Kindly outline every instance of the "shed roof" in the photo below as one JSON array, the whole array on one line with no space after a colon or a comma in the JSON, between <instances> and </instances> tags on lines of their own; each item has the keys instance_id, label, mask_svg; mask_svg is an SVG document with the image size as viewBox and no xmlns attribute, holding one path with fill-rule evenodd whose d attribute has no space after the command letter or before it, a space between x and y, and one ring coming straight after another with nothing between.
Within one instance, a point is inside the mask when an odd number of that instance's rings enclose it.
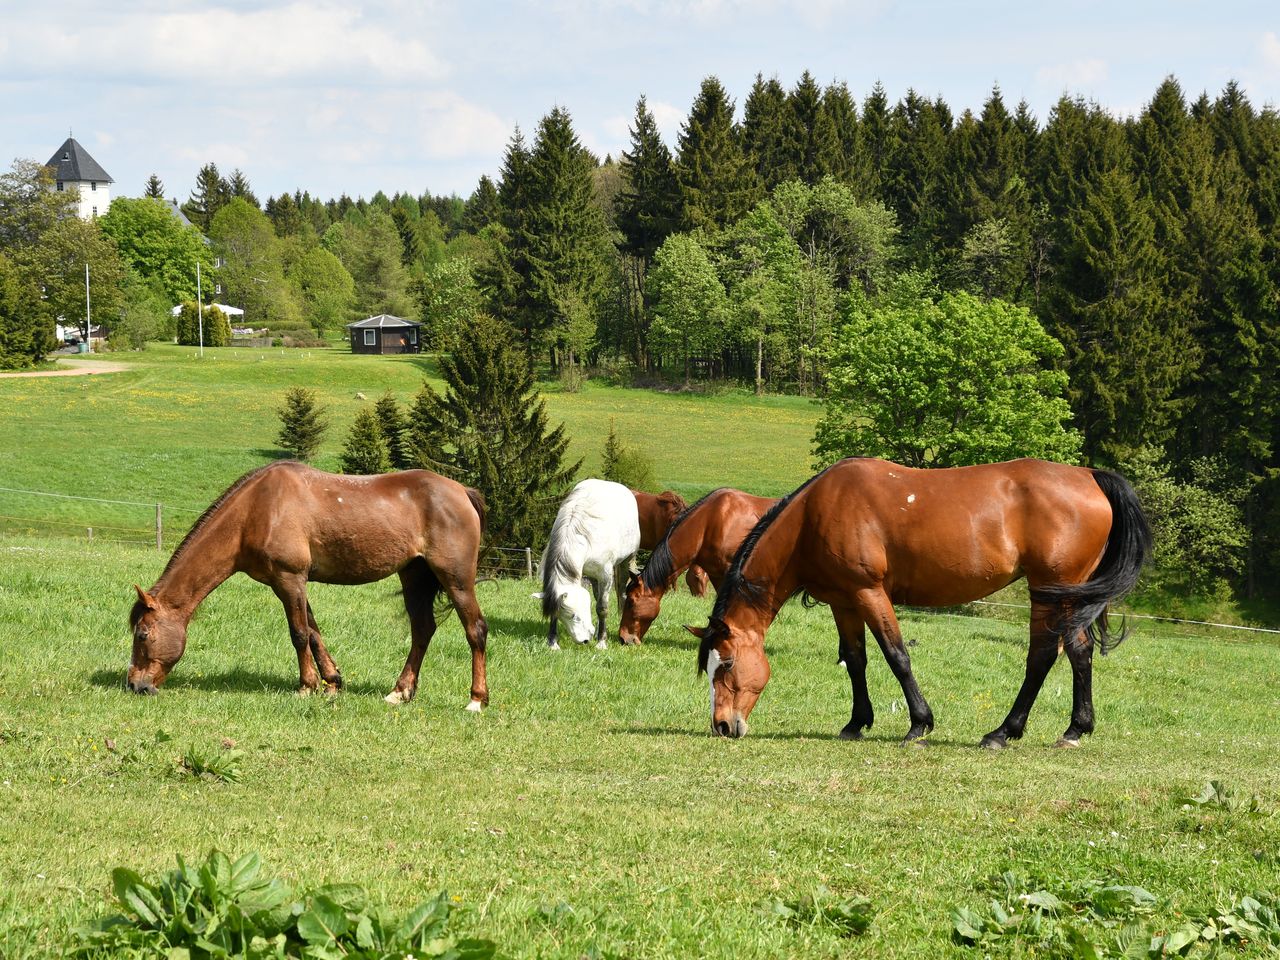
<instances>
[{"instance_id":1,"label":"shed roof","mask_svg":"<svg viewBox=\"0 0 1280 960\"><path fill-rule=\"evenodd\" d=\"M113 183L113 179L74 138L69 137L45 165L54 168L54 179L66 182L97 182Z\"/></svg>"},{"instance_id":2,"label":"shed roof","mask_svg":"<svg viewBox=\"0 0 1280 960\"><path fill-rule=\"evenodd\" d=\"M383 314L367 318L363 320L346 324L346 328L387 328L420 327L421 323L386 314Z\"/></svg>"}]
</instances>

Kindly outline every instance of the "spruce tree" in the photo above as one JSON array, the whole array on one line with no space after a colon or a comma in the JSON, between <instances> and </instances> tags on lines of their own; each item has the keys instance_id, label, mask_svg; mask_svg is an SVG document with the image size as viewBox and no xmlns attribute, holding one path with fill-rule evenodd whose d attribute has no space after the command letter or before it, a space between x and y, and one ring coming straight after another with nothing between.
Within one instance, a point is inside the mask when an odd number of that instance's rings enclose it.
<instances>
[{"instance_id":1,"label":"spruce tree","mask_svg":"<svg viewBox=\"0 0 1280 960\"><path fill-rule=\"evenodd\" d=\"M277 409L282 428L276 438L278 444L294 458L306 462L312 460L317 452L328 426L326 413L319 403L316 392L308 388L293 387L286 392L282 405Z\"/></svg>"},{"instance_id":2,"label":"spruce tree","mask_svg":"<svg viewBox=\"0 0 1280 960\"><path fill-rule=\"evenodd\" d=\"M742 129L742 145L751 166L765 191L771 191L779 183L797 175L787 151L787 94L776 77L766 80L758 73L745 102Z\"/></svg>"},{"instance_id":3,"label":"spruce tree","mask_svg":"<svg viewBox=\"0 0 1280 960\"><path fill-rule=\"evenodd\" d=\"M682 191L684 227L689 230L701 228L716 230L731 224L747 212L760 195L755 176L739 142L733 120L734 108L719 80L712 76L703 81L688 118L680 132L677 155L677 169Z\"/></svg>"},{"instance_id":4,"label":"spruce tree","mask_svg":"<svg viewBox=\"0 0 1280 960\"><path fill-rule=\"evenodd\" d=\"M412 468L414 458L410 445L408 422L393 393L388 391L376 401L374 409L377 423L387 450L390 467L399 470Z\"/></svg>"},{"instance_id":5,"label":"spruce tree","mask_svg":"<svg viewBox=\"0 0 1280 960\"><path fill-rule=\"evenodd\" d=\"M163 183L157 175L153 173L149 177L144 188L144 197L152 199L164 200L165 196L164 187Z\"/></svg>"},{"instance_id":6,"label":"spruce tree","mask_svg":"<svg viewBox=\"0 0 1280 960\"><path fill-rule=\"evenodd\" d=\"M823 107L831 121L839 147L838 168L833 172L836 178L850 185L859 200L872 199L865 191L868 179L868 169L867 156L862 144L856 104L846 84L841 82L829 85L823 92Z\"/></svg>"},{"instance_id":7,"label":"spruce tree","mask_svg":"<svg viewBox=\"0 0 1280 960\"><path fill-rule=\"evenodd\" d=\"M533 239L529 222L531 196L530 153L518 126L513 133L504 155L497 192L500 221L485 229L491 244L491 255L477 269L477 282L493 315L520 332L527 356L532 359L535 335L543 327L543 319L537 316L532 297L530 250Z\"/></svg>"},{"instance_id":8,"label":"spruce tree","mask_svg":"<svg viewBox=\"0 0 1280 960\"><path fill-rule=\"evenodd\" d=\"M256 208L260 207L259 201L251 188L248 177L237 167L225 183L230 196L243 199Z\"/></svg>"},{"instance_id":9,"label":"spruce tree","mask_svg":"<svg viewBox=\"0 0 1280 960\"><path fill-rule=\"evenodd\" d=\"M389 472L391 465L387 447L376 411L364 406L357 414L348 433L341 456L341 473L357 475L371 475Z\"/></svg>"},{"instance_id":10,"label":"spruce tree","mask_svg":"<svg viewBox=\"0 0 1280 960\"><path fill-rule=\"evenodd\" d=\"M855 183L855 191L862 199L876 199L886 202L885 183L889 174L888 166L890 149L890 108L883 86L878 80L871 93L864 101L859 127L861 147L865 155L864 167L860 172L862 183Z\"/></svg>"},{"instance_id":11,"label":"spruce tree","mask_svg":"<svg viewBox=\"0 0 1280 960\"><path fill-rule=\"evenodd\" d=\"M491 223L498 221L502 215L497 189L488 175L482 175L476 189L468 199L464 211L464 226L467 231L477 233Z\"/></svg>"},{"instance_id":12,"label":"spruce tree","mask_svg":"<svg viewBox=\"0 0 1280 960\"><path fill-rule=\"evenodd\" d=\"M913 261L921 268L929 266L933 258L936 235L939 228L942 180L946 160L947 142L945 130L935 104L909 90L903 100L895 107L891 121L889 172L884 187L888 205L895 211Z\"/></svg>"},{"instance_id":13,"label":"spruce tree","mask_svg":"<svg viewBox=\"0 0 1280 960\"><path fill-rule=\"evenodd\" d=\"M187 202L182 205L182 212L204 235L208 236L213 218L230 200L232 196L229 185L221 176L215 163L209 163L202 167L197 176L196 185Z\"/></svg>"},{"instance_id":14,"label":"spruce tree","mask_svg":"<svg viewBox=\"0 0 1280 960\"><path fill-rule=\"evenodd\" d=\"M841 147L836 127L826 110L820 88L807 69L787 98L784 119L784 150L788 175L813 185L825 176L836 174L841 166Z\"/></svg>"},{"instance_id":15,"label":"spruce tree","mask_svg":"<svg viewBox=\"0 0 1280 960\"><path fill-rule=\"evenodd\" d=\"M0 369L8 370L24 368L42 359L54 345L52 318L42 317L37 305L39 301L38 293L30 289L17 266L0 252Z\"/></svg>"},{"instance_id":16,"label":"spruce tree","mask_svg":"<svg viewBox=\"0 0 1280 960\"><path fill-rule=\"evenodd\" d=\"M563 425L548 430L546 404L537 391L529 363L504 324L481 314L464 329L454 352L440 359L447 390L442 396L425 381L410 414L409 434L416 464L481 490L488 506L487 542L499 546L536 546L542 541L560 500L582 463L564 464L568 444Z\"/></svg>"},{"instance_id":17,"label":"spruce tree","mask_svg":"<svg viewBox=\"0 0 1280 960\"><path fill-rule=\"evenodd\" d=\"M669 150L661 138L654 118L642 96L637 103L635 120L630 132L631 149L622 154L622 167L626 184L619 197L617 207L617 223L623 237L622 251L647 263L664 240L679 227L681 208L680 186Z\"/></svg>"}]
</instances>

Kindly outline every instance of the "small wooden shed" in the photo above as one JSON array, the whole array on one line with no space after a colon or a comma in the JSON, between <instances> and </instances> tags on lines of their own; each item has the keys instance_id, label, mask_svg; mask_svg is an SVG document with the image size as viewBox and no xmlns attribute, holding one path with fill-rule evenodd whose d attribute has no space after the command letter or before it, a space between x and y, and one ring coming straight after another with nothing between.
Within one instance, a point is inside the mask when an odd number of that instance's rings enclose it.
<instances>
[{"instance_id":1,"label":"small wooden shed","mask_svg":"<svg viewBox=\"0 0 1280 960\"><path fill-rule=\"evenodd\" d=\"M420 352L420 323L391 315L383 314L345 325L349 333L352 352L363 354L399 354Z\"/></svg>"}]
</instances>

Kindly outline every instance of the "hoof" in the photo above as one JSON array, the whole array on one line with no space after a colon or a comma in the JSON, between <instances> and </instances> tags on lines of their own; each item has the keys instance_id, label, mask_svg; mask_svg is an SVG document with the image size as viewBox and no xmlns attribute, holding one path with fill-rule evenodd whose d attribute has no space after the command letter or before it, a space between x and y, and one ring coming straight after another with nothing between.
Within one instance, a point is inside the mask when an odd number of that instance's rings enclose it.
<instances>
[{"instance_id":1,"label":"hoof","mask_svg":"<svg viewBox=\"0 0 1280 960\"><path fill-rule=\"evenodd\" d=\"M999 751L1005 749L1007 743L1004 739L988 736L983 738L980 744L981 748L992 751Z\"/></svg>"},{"instance_id":2,"label":"hoof","mask_svg":"<svg viewBox=\"0 0 1280 960\"><path fill-rule=\"evenodd\" d=\"M913 737L909 736L900 741L899 746L902 748L913 748L922 749L930 746L929 742L925 738L925 734L918 737Z\"/></svg>"},{"instance_id":3,"label":"hoof","mask_svg":"<svg viewBox=\"0 0 1280 960\"><path fill-rule=\"evenodd\" d=\"M858 741L863 739L863 733L861 728L854 728L851 726L847 726L838 733L839 739L846 741Z\"/></svg>"},{"instance_id":4,"label":"hoof","mask_svg":"<svg viewBox=\"0 0 1280 960\"><path fill-rule=\"evenodd\" d=\"M296 692L298 697L307 697L316 692L317 688L305 686L300 686Z\"/></svg>"},{"instance_id":5,"label":"hoof","mask_svg":"<svg viewBox=\"0 0 1280 960\"><path fill-rule=\"evenodd\" d=\"M557 642L549 643L547 649L550 651L554 651L558 652L561 648Z\"/></svg>"},{"instance_id":6,"label":"hoof","mask_svg":"<svg viewBox=\"0 0 1280 960\"><path fill-rule=\"evenodd\" d=\"M1081 747L1079 738L1073 739L1062 736L1054 745L1055 748L1066 749L1072 749Z\"/></svg>"},{"instance_id":7,"label":"hoof","mask_svg":"<svg viewBox=\"0 0 1280 960\"><path fill-rule=\"evenodd\" d=\"M465 708L465 711L475 713L479 713L482 711L483 705L481 701L472 699Z\"/></svg>"},{"instance_id":8,"label":"hoof","mask_svg":"<svg viewBox=\"0 0 1280 960\"><path fill-rule=\"evenodd\" d=\"M606 650L608 647L608 643L606 638L601 638L595 645L596 650Z\"/></svg>"},{"instance_id":9,"label":"hoof","mask_svg":"<svg viewBox=\"0 0 1280 960\"><path fill-rule=\"evenodd\" d=\"M401 705L407 703L412 699L412 695L396 689L394 690L384 698L385 702L392 705Z\"/></svg>"}]
</instances>

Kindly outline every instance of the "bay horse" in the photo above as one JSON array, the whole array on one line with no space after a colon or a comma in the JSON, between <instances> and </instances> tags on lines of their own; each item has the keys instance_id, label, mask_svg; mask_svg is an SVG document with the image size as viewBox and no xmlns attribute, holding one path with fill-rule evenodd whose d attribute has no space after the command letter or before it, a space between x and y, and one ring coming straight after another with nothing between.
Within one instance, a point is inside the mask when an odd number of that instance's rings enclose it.
<instances>
[{"instance_id":1,"label":"bay horse","mask_svg":"<svg viewBox=\"0 0 1280 960\"><path fill-rule=\"evenodd\" d=\"M1090 679L1094 644L1106 652L1125 638L1108 631L1106 605L1132 589L1152 546L1149 528L1133 488L1121 476L1107 471L1027 459L961 468L913 469L874 459L848 459L833 465L782 500L760 520L734 556L706 629L688 628L701 639L698 663L710 680L712 729L717 734L739 738L747 733L747 718L770 677L764 634L788 598L801 591L831 606L852 690L852 717L839 735L858 740L874 720L866 683L865 627L869 627L904 693L911 722L904 742L920 739L934 728L934 717L915 680L893 605L946 606L978 600L1025 575L1031 591L1030 640L1024 681L1005 721L983 738L982 745L996 750L1022 735L1030 709L1060 650L1064 648L1074 673L1071 722L1058 745L1075 747L1094 727Z\"/></svg>"},{"instance_id":2,"label":"bay horse","mask_svg":"<svg viewBox=\"0 0 1280 960\"><path fill-rule=\"evenodd\" d=\"M615 588L620 592L640 541L638 514L635 498L627 487L611 481L592 478L578 482L559 507L541 562L543 589L532 596L541 600L542 615L550 618L548 648L558 651L557 626L562 623L575 642L586 644L594 633L598 649L606 648L608 596ZM595 595L598 624L593 627L590 609L590 596L583 583L588 580Z\"/></svg>"},{"instance_id":3,"label":"bay horse","mask_svg":"<svg viewBox=\"0 0 1280 960\"><path fill-rule=\"evenodd\" d=\"M689 508L680 494L668 490L656 495L632 489L632 493L636 499L640 528L640 549L650 551L656 548L678 517ZM707 573L700 567L693 565L688 567L686 575L686 584L691 594L696 597L705 597L708 589Z\"/></svg>"},{"instance_id":4,"label":"bay horse","mask_svg":"<svg viewBox=\"0 0 1280 960\"><path fill-rule=\"evenodd\" d=\"M335 475L292 461L279 461L244 474L210 505L176 549L158 581L147 591L135 585L138 598L129 615L134 644L126 684L133 692L153 695L185 651L188 623L206 595L238 571L270 587L282 603L299 666L300 694L318 690L322 681L331 692L341 688L343 679L324 643L307 598L307 583L364 584L398 574L411 627L411 647L405 666L387 702L406 703L415 695L419 668L436 627L432 601L442 590L459 614L472 655L471 712L489 703L485 666L487 626L475 596L476 569L486 510L481 493L424 469L369 476Z\"/></svg>"},{"instance_id":5,"label":"bay horse","mask_svg":"<svg viewBox=\"0 0 1280 960\"><path fill-rule=\"evenodd\" d=\"M659 614L662 597L675 583L680 571L698 565L718 591L739 546L761 517L779 501L775 498L757 497L732 488L720 488L708 494L679 516L653 551L643 570L630 578L625 589L619 636L624 643L640 643L652 623Z\"/></svg>"}]
</instances>

